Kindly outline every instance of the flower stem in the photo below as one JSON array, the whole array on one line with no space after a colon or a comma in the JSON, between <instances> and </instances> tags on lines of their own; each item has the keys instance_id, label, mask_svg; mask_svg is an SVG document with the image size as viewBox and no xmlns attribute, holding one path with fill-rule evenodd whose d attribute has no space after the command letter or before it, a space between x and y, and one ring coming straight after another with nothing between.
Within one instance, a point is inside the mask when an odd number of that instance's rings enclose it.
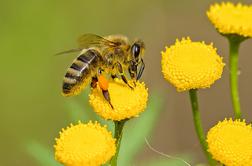
<instances>
[{"instance_id":1,"label":"flower stem","mask_svg":"<svg viewBox=\"0 0 252 166\"><path fill-rule=\"evenodd\" d=\"M116 153L112 159L110 163L111 163L111 166L117 166L117 162L118 156L120 150L120 146L123 133L123 129L124 125L127 120L123 120L121 121L114 121L115 127L114 137L116 140Z\"/></svg>"},{"instance_id":2,"label":"flower stem","mask_svg":"<svg viewBox=\"0 0 252 166\"><path fill-rule=\"evenodd\" d=\"M210 165L213 166L217 165L216 164L215 160L213 160L211 154L207 151L208 147L203 130L202 126L202 122L201 121L199 109L197 95L197 89L190 89L189 92L191 104L193 115L194 124L195 128L199 141L206 156Z\"/></svg>"},{"instance_id":3,"label":"flower stem","mask_svg":"<svg viewBox=\"0 0 252 166\"><path fill-rule=\"evenodd\" d=\"M229 37L229 45L230 55L229 59L230 71L230 86L232 101L234 111L235 115L236 120L237 119L241 118L240 102L239 98L238 83L238 54L240 43L244 40L239 40L239 38L231 37Z\"/></svg>"}]
</instances>

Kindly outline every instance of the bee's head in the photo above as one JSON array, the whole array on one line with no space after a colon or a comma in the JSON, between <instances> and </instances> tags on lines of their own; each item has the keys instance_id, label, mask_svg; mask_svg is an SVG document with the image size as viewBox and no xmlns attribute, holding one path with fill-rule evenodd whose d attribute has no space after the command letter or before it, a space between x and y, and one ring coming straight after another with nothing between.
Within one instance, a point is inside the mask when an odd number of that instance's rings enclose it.
<instances>
[{"instance_id":1,"label":"bee's head","mask_svg":"<svg viewBox=\"0 0 252 166\"><path fill-rule=\"evenodd\" d=\"M144 63L142 58L144 54L145 47L144 42L140 40L137 40L132 44L131 49L131 56L132 60L131 61L131 65L129 66L129 70L131 78L134 79L138 79L136 80L140 79L141 76L143 72L144 68ZM138 71L138 66L140 66L140 68Z\"/></svg>"},{"instance_id":2,"label":"bee's head","mask_svg":"<svg viewBox=\"0 0 252 166\"><path fill-rule=\"evenodd\" d=\"M143 56L145 47L144 42L140 40L136 40L132 45L131 48L131 52L133 60L138 64L139 63L140 63Z\"/></svg>"}]
</instances>

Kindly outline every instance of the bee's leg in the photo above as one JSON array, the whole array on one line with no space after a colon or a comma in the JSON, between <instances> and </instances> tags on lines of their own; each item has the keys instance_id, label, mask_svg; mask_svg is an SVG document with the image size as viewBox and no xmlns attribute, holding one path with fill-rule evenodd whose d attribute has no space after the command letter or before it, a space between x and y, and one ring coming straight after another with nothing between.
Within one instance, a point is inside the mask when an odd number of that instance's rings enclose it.
<instances>
[{"instance_id":1,"label":"bee's leg","mask_svg":"<svg viewBox=\"0 0 252 166\"><path fill-rule=\"evenodd\" d=\"M109 92L108 90L102 90L103 95L106 100L107 100L110 105L113 110L114 108L111 102Z\"/></svg>"},{"instance_id":2,"label":"bee's leg","mask_svg":"<svg viewBox=\"0 0 252 166\"><path fill-rule=\"evenodd\" d=\"M112 68L111 78L114 80L115 78L119 78L118 77L116 73L115 71L114 73L115 67L114 65Z\"/></svg>"},{"instance_id":3,"label":"bee's leg","mask_svg":"<svg viewBox=\"0 0 252 166\"><path fill-rule=\"evenodd\" d=\"M132 79L136 80L137 72L137 66L132 60L128 68L128 71L130 75L131 79Z\"/></svg>"},{"instance_id":4,"label":"bee's leg","mask_svg":"<svg viewBox=\"0 0 252 166\"><path fill-rule=\"evenodd\" d=\"M119 73L121 77L124 82L125 83L132 89L134 88L130 85L129 84L124 74L123 69L120 63L117 63L118 67Z\"/></svg>"},{"instance_id":5,"label":"bee's leg","mask_svg":"<svg viewBox=\"0 0 252 166\"><path fill-rule=\"evenodd\" d=\"M96 88L97 86L98 79L97 76L96 76L92 77L92 79L91 84L90 84L92 88Z\"/></svg>"},{"instance_id":6,"label":"bee's leg","mask_svg":"<svg viewBox=\"0 0 252 166\"><path fill-rule=\"evenodd\" d=\"M141 77L145 67L145 62L144 64L143 59L141 59L141 65L139 71L137 75L137 79L138 81Z\"/></svg>"},{"instance_id":7,"label":"bee's leg","mask_svg":"<svg viewBox=\"0 0 252 166\"><path fill-rule=\"evenodd\" d=\"M104 97L107 102L108 100L108 102L110 105L112 109L114 109L113 105L112 105L108 89L108 85L109 85L107 80L103 75L99 74L98 77L98 82L99 86L101 89Z\"/></svg>"},{"instance_id":8,"label":"bee's leg","mask_svg":"<svg viewBox=\"0 0 252 166\"><path fill-rule=\"evenodd\" d=\"M111 78L113 79L118 78L116 74L111 74Z\"/></svg>"},{"instance_id":9,"label":"bee's leg","mask_svg":"<svg viewBox=\"0 0 252 166\"><path fill-rule=\"evenodd\" d=\"M133 80L134 86L136 86L137 74L137 66L135 62L133 61L132 60L128 68L128 71L132 80Z\"/></svg>"},{"instance_id":10,"label":"bee's leg","mask_svg":"<svg viewBox=\"0 0 252 166\"><path fill-rule=\"evenodd\" d=\"M136 86L136 73L132 71L130 67L129 66L128 71L129 73L132 80L133 80L134 86Z\"/></svg>"}]
</instances>

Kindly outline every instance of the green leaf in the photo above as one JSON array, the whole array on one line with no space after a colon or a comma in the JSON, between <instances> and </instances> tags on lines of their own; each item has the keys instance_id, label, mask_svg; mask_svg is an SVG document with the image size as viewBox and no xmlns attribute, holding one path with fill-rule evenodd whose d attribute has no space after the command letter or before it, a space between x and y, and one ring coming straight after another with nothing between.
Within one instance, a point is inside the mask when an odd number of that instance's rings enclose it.
<instances>
[{"instance_id":1,"label":"green leaf","mask_svg":"<svg viewBox=\"0 0 252 166\"><path fill-rule=\"evenodd\" d=\"M54 158L53 156L54 156L53 152L39 143L35 141L32 141L27 144L26 149L27 153L31 155L39 164L39 165L44 166L63 166L57 162Z\"/></svg>"},{"instance_id":2,"label":"green leaf","mask_svg":"<svg viewBox=\"0 0 252 166\"><path fill-rule=\"evenodd\" d=\"M147 105L147 110L143 113L137 118L133 119L126 123L124 130L121 146L119 154L118 165L122 166L126 166L131 165L135 155L139 152L145 143L145 138L149 136L151 132L154 127L161 109L161 106L163 102L163 98L159 96L156 94L152 94L149 100L148 107Z\"/></svg>"}]
</instances>

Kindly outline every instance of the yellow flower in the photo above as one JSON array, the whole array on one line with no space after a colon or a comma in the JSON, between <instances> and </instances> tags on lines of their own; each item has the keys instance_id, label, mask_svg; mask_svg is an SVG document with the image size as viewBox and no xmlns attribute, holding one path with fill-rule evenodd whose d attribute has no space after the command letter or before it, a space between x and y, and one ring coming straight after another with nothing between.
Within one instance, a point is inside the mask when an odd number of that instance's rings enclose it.
<instances>
[{"instance_id":1,"label":"yellow flower","mask_svg":"<svg viewBox=\"0 0 252 166\"><path fill-rule=\"evenodd\" d=\"M65 129L62 129L62 132L60 132L60 137L56 139L55 152L55 156L56 160L67 166L98 166L105 163L110 160L113 155L115 154L116 148L115 144L115 140L112 136L111 132L107 130L106 126L102 127L101 125L96 122L95 123L89 122L87 125L80 122L76 125L71 125Z\"/></svg>"},{"instance_id":2,"label":"yellow flower","mask_svg":"<svg viewBox=\"0 0 252 166\"><path fill-rule=\"evenodd\" d=\"M161 52L162 56L161 65L162 63L162 73L164 74L164 78L177 88L178 91L183 91L193 89L210 87L215 81L221 77L224 65L226 65L222 62L222 58L216 53L216 48L213 48L212 44L207 46L204 42L191 42L190 38L184 39L184 37L181 41L177 40L175 44L166 48L165 52Z\"/></svg>"},{"instance_id":3,"label":"yellow flower","mask_svg":"<svg viewBox=\"0 0 252 166\"><path fill-rule=\"evenodd\" d=\"M223 34L237 34L246 37L252 37L252 6L243 5L239 3L239 4L235 5L229 2L225 3L217 4L215 4L210 7L209 11L207 11L207 15L210 20L218 31Z\"/></svg>"},{"instance_id":4,"label":"yellow flower","mask_svg":"<svg viewBox=\"0 0 252 166\"><path fill-rule=\"evenodd\" d=\"M209 152L213 155L213 158L219 161L227 166L252 166L252 130L251 125L246 125L245 121L235 120L233 121L232 119L228 120L225 119L224 121L218 123L217 125L210 129L207 136L207 140L209 148Z\"/></svg>"},{"instance_id":5,"label":"yellow flower","mask_svg":"<svg viewBox=\"0 0 252 166\"><path fill-rule=\"evenodd\" d=\"M116 79L114 81L112 80L109 81L109 86L108 90L110 94L111 102L114 108L115 109L112 109L108 102L105 100L100 89L101 88L93 88L89 96L89 101L93 108L96 113L105 119L117 121L134 117L136 117L142 112L145 110L148 97L148 92L146 87L145 89L145 85L144 83L136 82L136 86L132 89L127 86L122 80ZM129 84L130 83L134 84L130 80Z\"/></svg>"}]
</instances>

